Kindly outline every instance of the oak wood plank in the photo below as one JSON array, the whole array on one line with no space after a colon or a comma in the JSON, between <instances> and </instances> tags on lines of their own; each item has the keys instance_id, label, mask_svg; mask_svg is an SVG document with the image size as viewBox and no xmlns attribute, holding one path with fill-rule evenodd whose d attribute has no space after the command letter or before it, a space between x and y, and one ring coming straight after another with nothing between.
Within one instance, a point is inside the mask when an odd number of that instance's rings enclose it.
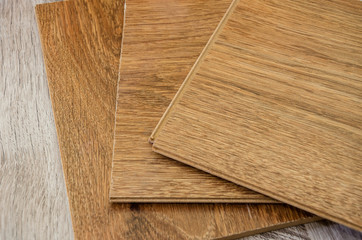
<instances>
[{"instance_id":1,"label":"oak wood plank","mask_svg":"<svg viewBox=\"0 0 362 240\"><path fill-rule=\"evenodd\" d=\"M79 1L39 5L36 9L54 114L72 217L75 238L82 239L207 239L221 237L233 238L316 220L315 216L286 205L263 204L257 205L245 204L113 204L108 201L110 180L117 79L120 55L123 15L123 4L118 1ZM138 4L145 3L139 0Z\"/></svg>"},{"instance_id":2,"label":"oak wood plank","mask_svg":"<svg viewBox=\"0 0 362 240\"><path fill-rule=\"evenodd\" d=\"M251 2L235 0L207 47L203 51L151 138L155 139L154 146L155 151L262 193L358 230L362 230L362 130L362 2L358 1L255 1Z\"/></svg>"}]
</instances>

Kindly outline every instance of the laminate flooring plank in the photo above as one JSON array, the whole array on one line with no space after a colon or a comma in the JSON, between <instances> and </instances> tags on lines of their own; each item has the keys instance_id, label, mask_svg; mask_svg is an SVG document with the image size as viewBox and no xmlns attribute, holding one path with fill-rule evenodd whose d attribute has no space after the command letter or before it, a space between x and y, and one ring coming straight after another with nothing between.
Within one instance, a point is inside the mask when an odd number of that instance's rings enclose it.
<instances>
[{"instance_id":1,"label":"laminate flooring plank","mask_svg":"<svg viewBox=\"0 0 362 240\"><path fill-rule=\"evenodd\" d=\"M129 1L125 22L126 26L123 43L117 104L112 177L110 196L111 201L118 202L244 202L252 203L273 202L277 201L255 192L183 164L169 159L153 152L151 147L148 143L149 136L185 77L220 21L231 2L230 0L217 1L208 0L207 2L190 0L177 2L155 1Z\"/></svg>"},{"instance_id":2,"label":"laminate flooring plank","mask_svg":"<svg viewBox=\"0 0 362 240\"><path fill-rule=\"evenodd\" d=\"M110 161L111 137L113 133L114 104L116 95L116 89L121 43L124 5L124 1L102 0L74 0L76 1L60 2L35 6L42 45L54 115L70 207L75 238L80 239L109 239L122 232L119 228L123 227L123 217L132 216L131 211L125 206L111 206L108 201ZM128 212L120 217L119 215L122 211Z\"/></svg>"},{"instance_id":3,"label":"laminate flooring plank","mask_svg":"<svg viewBox=\"0 0 362 240\"><path fill-rule=\"evenodd\" d=\"M362 130L362 2L358 1L260 1L247 2L235 0L218 29L189 74L151 138L154 142L155 151L269 196L358 230L362 230Z\"/></svg>"},{"instance_id":4,"label":"laminate flooring plank","mask_svg":"<svg viewBox=\"0 0 362 240\"><path fill-rule=\"evenodd\" d=\"M123 6L121 1L79 1L40 5L36 9L53 108L54 113L71 211L75 237L79 239L188 239L235 238L265 231L317 220L315 216L286 205L274 204L141 204L113 204L109 202L109 195L116 96L116 88L119 65L123 16ZM150 4L154 1L130 1L127 10L134 4Z\"/></svg>"},{"instance_id":5,"label":"laminate flooring plank","mask_svg":"<svg viewBox=\"0 0 362 240\"><path fill-rule=\"evenodd\" d=\"M56 132L41 51L40 39L38 35L34 8L35 4L50 2L46 0L0 0L0 7L0 159L0 239L73 239L73 234L69 208L57 141Z\"/></svg>"}]
</instances>

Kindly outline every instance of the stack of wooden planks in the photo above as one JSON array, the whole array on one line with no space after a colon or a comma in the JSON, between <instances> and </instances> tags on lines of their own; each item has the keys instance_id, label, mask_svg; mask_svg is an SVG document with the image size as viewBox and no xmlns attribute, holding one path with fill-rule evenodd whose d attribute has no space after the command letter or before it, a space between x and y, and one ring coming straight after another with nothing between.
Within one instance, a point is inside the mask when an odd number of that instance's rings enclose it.
<instances>
[{"instance_id":1,"label":"stack of wooden planks","mask_svg":"<svg viewBox=\"0 0 362 240\"><path fill-rule=\"evenodd\" d=\"M37 5L36 12L71 212L74 232L77 239L195 239L236 238L314 221L323 217L361 231L362 227L362 82L362 3L350 0L342 1L288 1L195 0L175 1L153 0L70 0L54 3Z\"/></svg>"}]
</instances>

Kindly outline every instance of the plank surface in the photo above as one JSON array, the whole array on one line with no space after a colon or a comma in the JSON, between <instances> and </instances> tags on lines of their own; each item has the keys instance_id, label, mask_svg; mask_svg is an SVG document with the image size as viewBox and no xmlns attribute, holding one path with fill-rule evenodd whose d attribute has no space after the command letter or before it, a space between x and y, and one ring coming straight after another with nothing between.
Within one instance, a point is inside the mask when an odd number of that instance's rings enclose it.
<instances>
[{"instance_id":1,"label":"plank surface","mask_svg":"<svg viewBox=\"0 0 362 240\"><path fill-rule=\"evenodd\" d=\"M237 205L219 204L110 204L108 199L110 180L117 79L121 44L123 5L118 1L79 1L40 5L36 9L54 113L71 211L75 237L79 239L206 239L229 236L233 238L316 220L314 216L286 205ZM133 5L149 5L154 1L133 1L128 4L128 10Z\"/></svg>"},{"instance_id":2,"label":"plank surface","mask_svg":"<svg viewBox=\"0 0 362 240\"><path fill-rule=\"evenodd\" d=\"M44 66L42 58L40 40L38 36L34 7L37 4L50 2L46 0L0 0L0 154L0 239L73 239L73 234L69 208L63 175L53 116Z\"/></svg>"},{"instance_id":3,"label":"plank surface","mask_svg":"<svg viewBox=\"0 0 362 240\"><path fill-rule=\"evenodd\" d=\"M178 2L156 1L129 1L126 15L118 92L112 173L112 180L110 194L110 199L115 202L253 202L275 202L277 201L255 192L183 164L171 160L153 152L148 140L149 136L169 104L180 85L220 21L231 2L230 0L216 1L208 0L207 5L202 1L195 1L191 0Z\"/></svg>"},{"instance_id":4,"label":"plank surface","mask_svg":"<svg viewBox=\"0 0 362 240\"><path fill-rule=\"evenodd\" d=\"M257 191L282 201L359 230L362 230L362 147L362 5L361 1L282 1L257 1L249 2L236 0L209 44L196 63L152 137L155 151Z\"/></svg>"}]
</instances>

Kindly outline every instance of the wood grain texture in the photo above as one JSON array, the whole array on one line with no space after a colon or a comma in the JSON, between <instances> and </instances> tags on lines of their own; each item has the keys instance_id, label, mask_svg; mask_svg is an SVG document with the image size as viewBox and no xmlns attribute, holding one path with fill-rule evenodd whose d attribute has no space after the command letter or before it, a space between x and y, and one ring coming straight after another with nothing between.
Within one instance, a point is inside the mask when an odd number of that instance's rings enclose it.
<instances>
[{"instance_id":1,"label":"wood grain texture","mask_svg":"<svg viewBox=\"0 0 362 240\"><path fill-rule=\"evenodd\" d=\"M154 149L158 152L239 184L261 192L282 201L359 230L362 230L362 164L362 123L362 1L283 1L283 3L258 1L249 2L236 0L212 39L191 71L169 110L165 115L154 135Z\"/></svg>"},{"instance_id":2,"label":"wood grain texture","mask_svg":"<svg viewBox=\"0 0 362 240\"><path fill-rule=\"evenodd\" d=\"M117 1L79 1L43 5L39 5L36 10L42 43L55 119L61 152L71 211L75 236L79 239L205 239L225 237L233 238L316 220L315 216L285 205L262 205L164 204L111 204L108 200L116 94L116 88L120 54L123 5ZM136 4L147 4L141 1Z\"/></svg>"},{"instance_id":3,"label":"wood grain texture","mask_svg":"<svg viewBox=\"0 0 362 240\"><path fill-rule=\"evenodd\" d=\"M40 40L38 35L34 10L35 4L50 2L45 0L0 0L0 7L0 158L0 239L73 239L73 234L69 209L56 135L51 105L44 66L42 58Z\"/></svg>"},{"instance_id":4,"label":"wood grain texture","mask_svg":"<svg viewBox=\"0 0 362 240\"><path fill-rule=\"evenodd\" d=\"M56 136L56 131L52 113L44 67L41 57L41 48L36 25L34 6L48 1L42 0L6 0L0 2L0 99L0 130L0 239L73 239L73 234L60 157ZM289 230L301 239L341 239L341 235L347 239L359 235L349 233L346 237L346 230L339 225L326 225L321 222L305 224L307 231L301 228ZM273 231L276 236L285 236L284 230ZM254 236L250 239L257 239L261 236Z\"/></svg>"},{"instance_id":5,"label":"wood grain texture","mask_svg":"<svg viewBox=\"0 0 362 240\"><path fill-rule=\"evenodd\" d=\"M111 238L115 233L115 229L121 226L122 218L118 216L118 211L111 212L112 207L108 201L109 184L110 180L109 175L111 167L111 137L113 133L113 122L115 107L116 88L121 44L123 15L123 1L94 0L76 0L78 1L61 2L36 6L36 10L49 86L62 160L64 174L65 176L75 238L80 239L90 239ZM126 209L127 213L124 217L132 215L126 206L115 206L121 212ZM117 220L121 223L116 224Z\"/></svg>"},{"instance_id":6,"label":"wood grain texture","mask_svg":"<svg viewBox=\"0 0 362 240\"><path fill-rule=\"evenodd\" d=\"M347 239L351 240L356 239L362 239L362 232L356 231L340 224L338 224L334 222L324 220L318 222L306 224L304 225L307 232L307 236L311 239L318 239L322 240L327 239ZM303 233L300 232L302 236Z\"/></svg>"},{"instance_id":7,"label":"wood grain texture","mask_svg":"<svg viewBox=\"0 0 362 240\"><path fill-rule=\"evenodd\" d=\"M251 202L275 202L277 201L255 192L183 164L169 159L153 152L147 140L180 85L220 21L231 2L230 0L216 1L217 0L199 1L190 0L179 2L166 2L162 0L155 1L129 1L126 15L118 92L112 173L112 180L110 194L111 201L118 202Z\"/></svg>"}]
</instances>

